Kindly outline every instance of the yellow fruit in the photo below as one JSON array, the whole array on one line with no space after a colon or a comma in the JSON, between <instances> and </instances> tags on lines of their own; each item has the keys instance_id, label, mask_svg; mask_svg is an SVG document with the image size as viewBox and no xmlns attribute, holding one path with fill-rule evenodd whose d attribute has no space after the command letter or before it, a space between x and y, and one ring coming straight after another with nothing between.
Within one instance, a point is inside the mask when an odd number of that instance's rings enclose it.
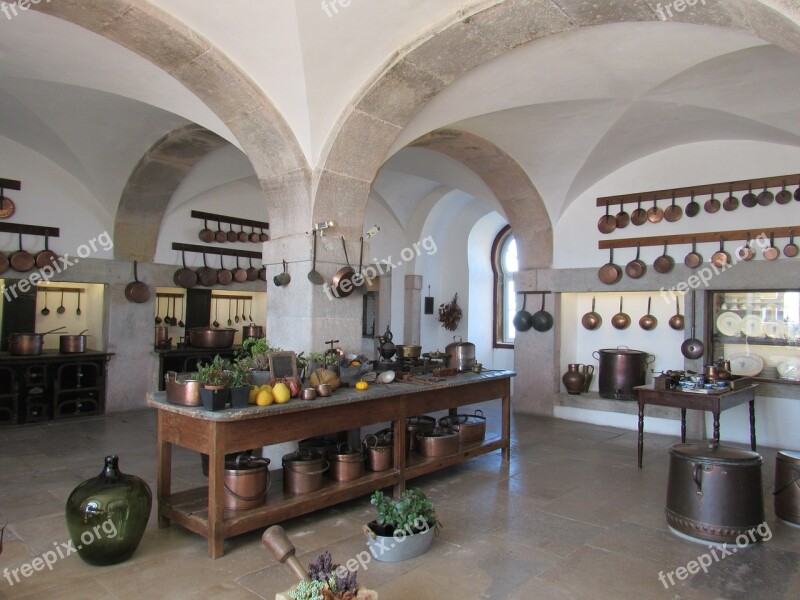
<instances>
[{"instance_id":1,"label":"yellow fruit","mask_svg":"<svg viewBox=\"0 0 800 600\"><path fill-rule=\"evenodd\" d=\"M260 391L269 391L271 394L273 390L271 385L267 384L262 384L259 388Z\"/></svg>"},{"instance_id":2,"label":"yellow fruit","mask_svg":"<svg viewBox=\"0 0 800 600\"><path fill-rule=\"evenodd\" d=\"M277 404L281 404L285 403L289 401L291 397L291 393L289 388L286 384L282 383L278 383L274 386L272 395L274 396L274 399Z\"/></svg>"},{"instance_id":3,"label":"yellow fruit","mask_svg":"<svg viewBox=\"0 0 800 600\"><path fill-rule=\"evenodd\" d=\"M259 392L260 391L258 387L254 386L250 391L248 400L249 404L256 404L256 399Z\"/></svg>"},{"instance_id":4,"label":"yellow fruit","mask_svg":"<svg viewBox=\"0 0 800 600\"><path fill-rule=\"evenodd\" d=\"M274 396L270 391L266 390L262 390L257 393L256 399L256 404L259 406L268 406L272 404L274 400Z\"/></svg>"},{"instance_id":5,"label":"yellow fruit","mask_svg":"<svg viewBox=\"0 0 800 600\"><path fill-rule=\"evenodd\" d=\"M360 361L356 360L352 360L354 361L351 361L350 365L354 367L357 367L361 365Z\"/></svg>"},{"instance_id":6,"label":"yellow fruit","mask_svg":"<svg viewBox=\"0 0 800 600\"><path fill-rule=\"evenodd\" d=\"M364 390L368 389L368 383L364 381L360 381L355 384L355 388L358 390Z\"/></svg>"}]
</instances>

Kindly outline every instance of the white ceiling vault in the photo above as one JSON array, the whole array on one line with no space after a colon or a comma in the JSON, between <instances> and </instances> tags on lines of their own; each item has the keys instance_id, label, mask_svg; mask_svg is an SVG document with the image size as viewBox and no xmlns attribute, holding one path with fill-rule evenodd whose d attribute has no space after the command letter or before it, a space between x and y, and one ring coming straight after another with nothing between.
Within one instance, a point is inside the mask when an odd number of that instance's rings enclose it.
<instances>
[{"instance_id":1,"label":"white ceiling vault","mask_svg":"<svg viewBox=\"0 0 800 600\"><path fill-rule=\"evenodd\" d=\"M800 147L800 57L739 30L682 23L634 22L582 28L542 38L488 61L455 81L429 102L401 133L386 157L387 163L376 185L401 223L408 221L418 203L441 184L485 200L488 212L498 208L487 188L451 166L437 176L424 149L402 149L421 135L442 127L466 130L490 141L518 161L542 196L553 224L576 198L599 181L633 161L665 149L701 141L748 140ZM215 114L179 82L146 60L102 37L64 21L30 11L0 25L0 134L45 156L71 174L113 215L128 177L142 154L165 132L190 122L199 123L236 145L236 138ZM332 14L314 0L232 0L222 3L209 0L149 0L215 44L260 87L285 118L311 166L315 167L337 121L363 87L396 53L437 22L475 2L403 0L353 0Z\"/></svg>"}]
</instances>

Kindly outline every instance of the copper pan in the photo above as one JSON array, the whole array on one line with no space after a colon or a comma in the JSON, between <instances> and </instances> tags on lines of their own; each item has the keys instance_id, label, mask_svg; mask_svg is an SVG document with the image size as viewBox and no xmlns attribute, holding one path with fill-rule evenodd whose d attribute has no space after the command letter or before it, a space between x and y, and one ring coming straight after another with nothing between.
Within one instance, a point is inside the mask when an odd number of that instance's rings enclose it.
<instances>
[{"instance_id":1,"label":"copper pan","mask_svg":"<svg viewBox=\"0 0 800 600\"><path fill-rule=\"evenodd\" d=\"M744 261L748 261L752 260L755 256L755 252L751 245L751 236L748 232L747 239L745 245L741 246L736 249L736 254L737 258Z\"/></svg>"},{"instance_id":2,"label":"copper pan","mask_svg":"<svg viewBox=\"0 0 800 600\"><path fill-rule=\"evenodd\" d=\"M58 255L49 249L49 236L45 234L45 249L37 253L35 260L36 268L42 269L46 266L55 267L58 261Z\"/></svg>"},{"instance_id":3,"label":"copper pan","mask_svg":"<svg viewBox=\"0 0 800 600\"><path fill-rule=\"evenodd\" d=\"M224 265L223 256L220 252L220 269L217 270L217 281L222 285L229 285L233 280L233 275L231 271L227 269Z\"/></svg>"},{"instance_id":4,"label":"copper pan","mask_svg":"<svg viewBox=\"0 0 800 600\"><path fill-rule=\"evenodd\" d=\"M638 279L645 275L647 268L646 264L640 259L640 244L637 244L637 250L635 259L631 260L625 267L625 271L628 276L633 279Z\"/></svg>"},{"instance_id":5,"label":"copper pan","mask_svg":"<svg viewBox=\"0 0 800 600\"><path fill-rule=\"evenodd\" d=\"M137 261L133 261L134 271L134 281L127 284L125 290L125 296L130 302L139 303L144 303L148 301L150 297L150 289L147 284L138 280L138 265Z\"/></svg>"},{"instance_id":6,"label":"copper pan","mask_svg":"<svg viewBox=\"0 0 800 600\"><path fill-rule=\"evenodd\" d=\"M631 215L631 221L633 225L640 226L647 222L647 211L641 207L641 195L638 200L637 207Z\"/></svg>"},{"instance_id":7,"label":"copper pan","mask_svg":"<svg viewBox=\"0 0 800 600\"><path fill-rule=\"evenodd\" d=\"M696 251L696 237L692 243L692 248L691 252L687 254L684 260L684 264L688 267L694 269L698 268L702 264L703 260L702 256Z\"/></svg>"},{"instance_id":8,"label":"copper pan","mask_svg":"<svg viewBox=\"0 0 800 600\"><path fill-rule=\"evenodd\" d=\"M648 217L648 221L654 224L658 223L662 220L664 215L662 209L657 206L657 200L654 196L653 202L653 206L647 212Z\"/></svg>"},{"instance_id":9,"label":"copper pan","mask_svg":"<svg viewBox=\"0 0 800 600\"><path fill-rule=\"evenodd\" d=\"M215 232L208 228L208 221L206 220L203 222L205 223L204 228L200 231L198 235L199 239L205 243L212 243L215 239Z\"/></svg>"},{"instance_id":10,"label":"copper pan","mask_svg":"<svg viewBox=\"0 0 800 600\"><path fill-rule=\"evenodd\" d=\"M672 198L672 204L665 210L664 215L665 220L669 222L674 222L680 220L683 215L683 210L680 206L676 204L675 194L673 191Z\"/></svg>"},{"instance_id":11,"label":"copper pan","mask_svg":"<svg viewBox=\"0 0 800 600\"><path fill-rule=\"evenodd\" d=\"M665 241L663 254L655 259L653 266L656 271L661 274L665 274L670 272L674 266L674 259L667 254L668 243Z\"/></svg>"},{"instance_id":12,"label":"copper pan","mask_svg":"<svg viewBox=\"0 0 800 600\"><path fill-rule=\"evenodd\" d=\"M233 278L236 282L241 283L247 281L248 277L247 271L244 268L240 267L239 261L239 257L237 254L236 261L236 268L233 272Z\"/></svg>"},{"instance_id":13,"label":"copper pan","mask_svg":"<svg viewBox=\"0 0 800 600\"><path fill-rule=\"evenodd\" d=\"M193 288L197 284L198 278L197 273L186 266L185 256L185 252L182 252L182 259L183 267L177 270L173 276L173 280L176 285L182 288L187 289Z\"/></svg>"},{"instance_id":14,"label":"copper pan","mask_svg":"<svg viewBox=\"0 0 800 600\"><path fill-rule=\"evenodd\" d=\"M203 251L203 266L197 269L196 272L200 284L205 287L212 287L217 281L217 272L207 265L206 253Z\"/></svg>"},{"instance_id":15,"label":"copper pan","mask_svg":"<svg viewBox=\"0 0 800 600\"><path fill-rule=\"evenodd\" d=\"M22 272L27 272L34 268L35 264L35 258L28 252L22 249L22 235L20 232L19 237L19 251L14 252L11 256L9 260L11 266L15 271Z\"/></svg>"},{"instance_id":16,"label":"copper pan","mask_svg":"<svg viewBox=\"0 0 800 600\"><path fill-rule=\"evenodd\" d=\"M352 280L356 273L352 266L349 263L349 258L347 257L346 244L343 236L342 238L342 244L345 256L347 262L347 266L340 268L334 275L331 282L331 286L334 296L338 298L348 296L354 291L355 287Z\"/></svg>"},{"instance_id":17,"label":"copper pan","mask_svg":"<svg viewBox=\"0 0 800 600\"><path fill-rule=\"evenodd\" d=\"M598 229L601 233L605 234L609 234L613 232L617 227L617 225L615 217L609 214L609 206L607 203L606 208L606 213L602 216L598 222Z\"/></svg>"},{"instance_id":18,"label":"copper pan","mask_svg":"<svg viewBox=\"0 0 800 600\"><path fill-rule=\"evenodd\" d=\"M731 257L729 253L724 250L724 237L720 237L720 249L711 256L711 263L718 268L722 268L731 263Z\"/></svg>"},{"instance_id":19,"label":"copper pan","mask_svg":"<svg viewBox=\"0 0 800 600\"><path fill-rule=\"evenodd\" d=\"M613 257L613 247L610 250L610 257L609 262L602 266L598 272L598 277L604 284L611 285L618 283L622 277L622 268L618 265L614 264Z\"/></svg>"}]
</instances>

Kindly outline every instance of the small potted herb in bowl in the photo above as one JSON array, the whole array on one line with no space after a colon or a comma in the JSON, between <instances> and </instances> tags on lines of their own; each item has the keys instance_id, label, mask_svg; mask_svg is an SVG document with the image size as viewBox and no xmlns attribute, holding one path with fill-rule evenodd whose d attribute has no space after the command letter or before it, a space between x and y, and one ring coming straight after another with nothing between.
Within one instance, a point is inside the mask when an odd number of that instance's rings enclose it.
<instances>
[{"instance_id":1,"label":"small potted herb in bowl","mask_svg":"<svg viewBox=\"0 0 800 600\"><path fill-rule=\"evenodd\" d=\"M212 411L223 410L230 396L230 389L226 387L228 383L229 378L227 370L228 364L217 354L212 362L198 365L197 370L197 379L203 386L200 390L200 394L204 409Z\"/></svg>"},{"instance_id":2,"label":"small potted herb in bowl","mask_svg":"<svg viewBox=\"0 0 800 600\"><path fill-rule=\"evenodd\" d=\"M371 552L378 561L393 562L410 559L425 553L430 547L441 525L437 518L434 505L419 488L407 488L397 500L385 495L380 491L375 491L371 497L371 503L377 509L377 518L366 525L364 529Z\"/></svg>"}]
</instances>

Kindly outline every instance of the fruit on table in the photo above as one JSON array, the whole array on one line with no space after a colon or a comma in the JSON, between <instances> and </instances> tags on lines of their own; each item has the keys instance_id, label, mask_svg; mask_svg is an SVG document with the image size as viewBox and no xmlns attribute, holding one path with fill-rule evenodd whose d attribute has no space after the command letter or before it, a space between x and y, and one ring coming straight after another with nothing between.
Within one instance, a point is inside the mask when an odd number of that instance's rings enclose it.
<instances>
[{"instance_id":1,"label":"fruit on table","mask_svg":"<svg viewBox=\"0 0 800 600\"><path fill-rule=\"evenodd\" d=\"M352 362L351 360L350 366L355 367L357 367L361 365L361 362L357 360L353 360Z\"/></svg>"},{"instance_id":2,"label":"fruit on table","mask_svg":"<svg viewBox=\"0 0 800 600\"><path fill-rule=\"evenodd\" d=\"M322 384L327 384L331 385L331 388L335 390L340 386L341 380L335 372L322 368L318 368L311 374L310 379L311 385L316 386Z\"/></svg>"},{"instance_id":3,"label":"fruit on table","mask_svg":"<svg viewBox=\"0 0 800 600\"><path fill-rule=\"evenodd\" d=\"M256 406L270 406L273 402L275 400L272 392L265 389L263 389L257 392L256 399Z\"/></svg>"},{"instance_id":4,"label":"fruit on table","mask_svg":"<svg viewBox=\"0 0 800 600\"><path fill-rule=\"evenodd\" d=\"M289 388L285 383L279 382L273 387L272 394L276 403L281 404L285 403L289 401L291 397L291 392Z\"/></svg>"},{"instance_id":5,"label":"fruit on table","mask_svg":"<svg viewBox=\"0 0 800 600\"><path fill-rule=\"evenodd\" d=\"M355 384L355 388L358 390L364 390L368 389L368 383L364 381L360 381Z\"/></svg>"}]
</instances>

